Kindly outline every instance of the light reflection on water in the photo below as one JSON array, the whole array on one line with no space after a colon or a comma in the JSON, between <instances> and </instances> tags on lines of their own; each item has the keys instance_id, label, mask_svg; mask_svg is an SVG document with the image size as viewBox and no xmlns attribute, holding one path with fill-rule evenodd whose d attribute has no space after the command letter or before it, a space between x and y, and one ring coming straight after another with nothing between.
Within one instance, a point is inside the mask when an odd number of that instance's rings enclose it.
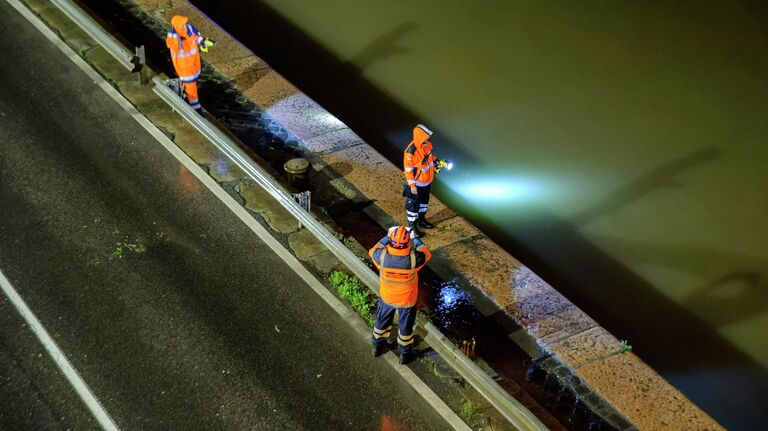
<instances>
[{"instance_id":1,"label":"light reflection on water","mask_svg":"<svg viewBox=\"0 0 768 431\"><path fill-rule=\"evenodd\" d=\"M465 331L471 328L480 316L473 304L471 296L457 284L456 279L453 279L441 284L436 296L437 300L434 310L434 315L435 319L443 329L449 328L453 331Z\"/></svg>"}]
</instances>

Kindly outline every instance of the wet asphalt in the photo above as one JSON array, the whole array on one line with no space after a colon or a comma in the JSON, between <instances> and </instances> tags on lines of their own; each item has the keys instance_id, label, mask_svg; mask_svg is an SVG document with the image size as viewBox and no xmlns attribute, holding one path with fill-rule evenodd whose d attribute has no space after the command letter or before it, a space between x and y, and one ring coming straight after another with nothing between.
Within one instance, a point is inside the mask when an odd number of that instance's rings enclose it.
<instances>
[{"instance_id":1,"label":"wet asphalt","mask_svg":"<svg viewBox=\"0 0 768 431\"><path fill-rule=\"evenodd\" d=\"M368 341L357 336L298 276L103 91L4 1L0 1L0 40L7 41L0 59L0 260L1 269L65 353L121 429L445 429L430 407L387 365L370 357ZM93 429L95 422L3 295L0 299L0 429Z\"/></svg>"}]
</instances>

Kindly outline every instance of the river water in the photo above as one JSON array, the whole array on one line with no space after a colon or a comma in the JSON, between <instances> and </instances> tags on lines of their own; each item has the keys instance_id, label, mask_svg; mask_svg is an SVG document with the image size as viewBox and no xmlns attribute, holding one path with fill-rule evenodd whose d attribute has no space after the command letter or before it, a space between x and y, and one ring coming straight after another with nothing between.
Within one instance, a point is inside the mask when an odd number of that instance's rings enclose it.
<instances>
[{"instance_id":1,"label":"river water","mask_svg":"<svg viewBox=\"0 0 768 431\"><path fill-rule=\"evenodd\" d=\"M436 193L620 338L626 338L640 356L724 425L736 429L768 428L768 415L762 405L768 397L768 31L767 6L748 2L553 2L426 0L417 2L268 0L227 2L196 0L198 7L397 164L414 123L423 122L434 130L435 153L456 162L456 169L440 176Z\"/></svg>"}]
</instances>

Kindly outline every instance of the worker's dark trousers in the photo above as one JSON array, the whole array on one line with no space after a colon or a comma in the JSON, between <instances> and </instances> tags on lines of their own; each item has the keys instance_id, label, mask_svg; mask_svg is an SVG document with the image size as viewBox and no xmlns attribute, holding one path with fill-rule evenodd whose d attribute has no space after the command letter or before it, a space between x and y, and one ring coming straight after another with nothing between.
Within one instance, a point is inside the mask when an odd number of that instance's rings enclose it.
<instances>
[{"instance_id":1,"label":"worker's dark trousers","mask_svg":"<svg viewBox=\"0 0 768 431\"><path fill-rule=\"evenodd\" d=\"M409 193L406 199L406 212L408 225L412 226L419 217L424 218L426 211L427 213L431 189L431 184L424 186L417 186L417 195L414 199Z\"/></svg>"},{"instance_id":2,"label":"worker's dark trousers","mask_svg":"<svg viewBox=\"0 0 768 431\"><path fill-rule=\"evenodd\" d=\"M401 353L412 352L413 350L414 337L413 328L416 316L416 307L396 307L388 304L379 297L378 302L378 307L372 335L372 343L374 347L378 345L385 345L391 332L395 311L397 311L398 317L398 335L397 340L399 347Z\"/></svg>"}]
</instances>

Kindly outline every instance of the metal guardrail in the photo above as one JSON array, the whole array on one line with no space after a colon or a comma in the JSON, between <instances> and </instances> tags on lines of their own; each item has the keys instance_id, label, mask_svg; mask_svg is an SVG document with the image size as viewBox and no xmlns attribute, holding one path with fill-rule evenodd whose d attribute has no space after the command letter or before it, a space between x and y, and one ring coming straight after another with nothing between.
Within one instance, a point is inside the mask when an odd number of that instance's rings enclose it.
<instances>
[{"instance_id":1,"label":"metal guardrail","mask_svg":"<svg viewBox=\"0 0 768 431\"><path fill-rule=\"evenodd\" d=\"M336 257L373 291L378 294L379 283L378 276L309 213L303 209L287 191L259 166L233 141L190 107L186 101L170 88L158 76L153 79L155 85L154 90L159 96L209 140L216 147L225 154L285 208L320 241L333 252ZM456 346L430 322L423 326L428 331L424 340L450 364L513 425L520 430L547 430L546 426L524 406L512 397L478 366L458 350Z\"/></svg>"},{"instance_id":2,"label":"metal guardrail","mask_svg":"<svg viewBox=\"0 0 768 431\"><path fill-rule=\"evenodd\" d=\"M514 426L519 430L547 430L546 426L524 406L501 387L496 382L465 355L431 323L427 323L423 326L427 332L425 340L444 360L460 373L463 378L468 382L481 394Z\"/></svg>"},{"instance_id":3,"label":"metal guardrail","mask_svg":"<svg viewBox=\"0 0 768 431\"><path fill-rule=\"evenodd\" d=\"M215 146L226 155L263 188L275 199L336 256L362 281L369 286L377 286L374 290L378 295L378 277L355 255L317 220L300 206L289 192L273 179L271 175L256 163L233 141L207 120L200 115L189 106L187 102L166 85L163 80L156 76L152 79L155 84L154 91L167 103Z\"/></svg>"},{"instance_id":4,"label":"metal guardrail","mask_svg":"<svg viewBox=\"0 0 768 431\"><path fill-rule=\"evenodd\" d=\"M136 65L132 62L135 56L129 51L119 42L109 34L92 18L85 13L76 5L72 1L66 0L50 0L53 4L103 47L124 66L129 70L133 70Z\"/></svg>"},{"instance_id":5,"label":"metal guardrail","mask_svg":"<svg viewBox=\"0 0 768 431\"><path fill-rule=\"evenodd\" d=\"M321 242L370 289L378 295L379 285L378 276L296 201L293 196L274 180L270 174L254 162L238 145L208 121L191 108L184 99L166 85L159 77L153 77L154 86L153 91L158 95L214 145L225 154L275 199ZM513 398L481 369L467 357L430 322L423 326L428 331L424 340L450 364L513 425L520 430L542 431L548 429L530 411ZM50 0L55 5L129 70L133 70L135 66L134 57L124 46L108 33L94 20L69 0Z\"/></svg>"}]
</instances>

